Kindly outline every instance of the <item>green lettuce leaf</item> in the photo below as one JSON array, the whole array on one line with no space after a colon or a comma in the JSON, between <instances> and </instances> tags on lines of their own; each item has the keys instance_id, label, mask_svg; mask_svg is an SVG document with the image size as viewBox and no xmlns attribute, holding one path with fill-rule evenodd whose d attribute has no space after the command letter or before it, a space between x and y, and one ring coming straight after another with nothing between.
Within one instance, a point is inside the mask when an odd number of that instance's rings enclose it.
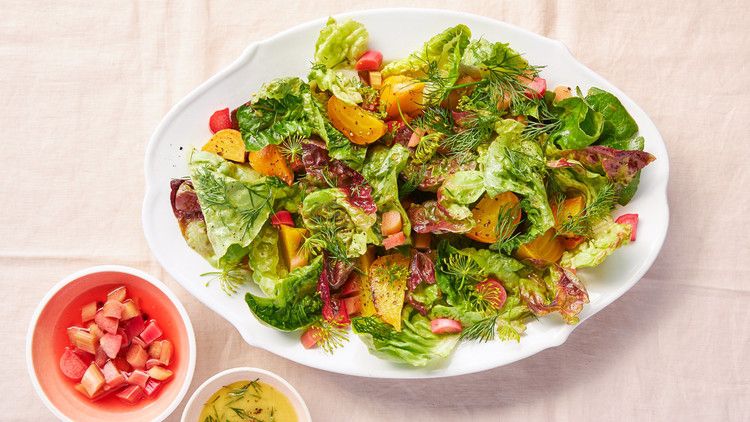
<instances>
[{"instance_id":1,"label":"green lettuce leaf","mask_svg":"<svg viewBox=\"0 0 750 422\"><path fill-rule=\"evenodd\" d=\"M238 261L261 229L272 211L276 192L285 186L278 178L262 177L249 168L231 163L214 154L201 151L193 151L190 155L189 167L192 181L205 219L208 236L220 266L230 265Z\"/></svg>"},{"instance_id":2,"label":"green lettuce leaf","mask_svg":"<svg viewBox=\"0 0 750 422\"><path fill-rule=\"evenodd\" d=\"M483 38L472 42L467 47L461 61L461 65L462 71L478 77L484 77L493 72L515 73L528 67L528 61L521 55L506 44L498 42L490 42Z\"/></svg>"},{"instance_id":3,"label":"green lettuce leaf","mask_svg":"<svg viewBox=\"0 0 750 422\"><path fill-rule=\"evenodd\" d=\"M560 264L564 267L575 269L577 268L594 267L600 264L619 247L628 243L631 235L631 226L627 224L620 224L615 222L611 216L606 216L597 222L592 228L592 236L574 249L563 254Z\"/></svg>"},{"instance_id":4,"label":"green lettuce leaf","mask_svg":"<svg viewBox=\"0 0 750 422\"><path fill-rule=\"evenodd\" d=\"M331 188L314 191L305 197L301 212L305 227L309 230L311 235L322 240L329 252L339 257L357 257L365 254L368 241L372 241L375 237L372 228L376 220L376 215L365 213L361 208L353 206L349 203L345 194L338 188Z\"/></svg>"},{"instance_id":5,"label":"green lettuce leaf","mask_svg":"<svg viewBox=\"0 0 750 422\"><path fill-rule=\"evenodd\" d=\"M270 144L279 144L285 139L296 136L305 137L315 134L327 141L327 136L324 119L320 106L312 96L309 86L299 78L292 77L277 79L264 85L254 98L251 104L247 104L239 107L236 114L238 123L246 148L251 151L257 151Z\"/></svg>"},{"instance_id":6,"label":"green lettuce leaf","mask_svg":"<svg viewBox=\"0 0 750 422\"><path fill-rule=\"evenodd\" d=\"M248 265L253 270L252 279L267 296L271 296L275 295L275 286L287 276L288 271L280 256L278 242L279 237L278 230L269 224L266 224L250 245L248 256Z\"/></svg>"},{"instance_id":7,"label":"green lettuce leaf","mask_svg":"<svg viewBox=\"0 0 750 422\"><path fill-rule=\"evenodd\" d=\"M353 331L358 334L367 345L372 353L385 359L414 366L424 366L437 361L449 355L455 347L458 341L458 334L433 334L430 328L430 320L407 306L404 310L402 316L402 330L398 331L375 316L353 318L352 323Z\"/></svg>"},{"instance_id":8,"label":"green lettuce leaf","mask_svg":"<svg viewBox=\"0 0 750 422\"><path fill-rule=\"evenodd\" d=\"M382 213L395 210L402 215L402 229L409 243L411 231L411 225L407 214L399 200L398 183L399 174L405 169L409 158L409 150L400 144L396 144L390 148L379 146L373 147L362 170L362 174L372 187L373 198L378 208L379 219Z\"/></svg>"},{"instance_id":9,"label":"green lettuce leaf","mask_svg":"<svg viewBox=\"0 0 750 422\"><path fill-rule=\"evenodd\" d=\"M601 113L604 119L604 123L602 133L597 144L614 147L612 144L632 139L638 131L638 125L615 95L595 87L589 90L585 98L586 103L595 111ZM624 148L627 149L637 149L635 148Z\"/></svg>"},{"instance_id":10,"label":"green lettuce leaf","mask_svg":"<svg viewBox=\"0 0 750 422\"><path fill-rule=\"evenodd\" d=\"M591 205L598 194L609 182L605 176L592 171L587 170L581 163L574 160L566 160L566 164L562 167L554 167L550 169L550 176L553 182L561 192L577 191L585 197L587 205Z\"/></svg>"},{"instance_id":11,"label":"green lettuce leaf","mask_svg":"<svg viewBox=\"0 0 750 422\"><path fill-rule=\"evenodd\" d=\"M344 63L353 64L367 49L369 35L365 27L361 23L351 20L347 20L339 22L330 17L325 26L321 31L315 45L315 51L314 58L315 62L323 65L330 69Z\"/></svg>"},{"instance_id":12,"label":"green lettuce leaf","mask_svg":"<svg viewBox=\"0 0 750 422\"><path fill-rule=\"evenodd\" d=\"M438 203L443 210L453 219L461 221L465 220L474 222L473 218L472 211L468 206L479 200L485 191L484 178L482 172L476 171L459 171L447 177L437 192Z\"/></svg>"},{"instance_id":13,"label":"green lettuce leaf","mask_svg":"<svg viewBox=\"0 0 750 422\"><path fill-rule=\"evenodd\" d=\"M430 81L425 88L425 98L432 104L438 104L443 99L459 77L460 66L462 57L471 37L471 30L466 26L461 24L447 29L441 33L434 36L424 44L422 48L412 53L407 57L387 64L381 71L383 78L399 74L415 77L422 77L429 73L431 74Z\"/></svg>"},{"instance_id":14,"label":"green lettuce leaf","mask_svg":"<svg viewBox=\"0 0 750 422\"><path fill-rule=\"evenodd\" d=\"M354 104L362 103L363 99L361 92L363 85L357 73L352 70L340 70L330 69L322 65L314 65L308 76L308 80L316 85L318 89L330 92L345 103Z\"/></svg>"},{"instance_id":15,"label":"green lettuce leaf","mask_svg":"<svg viewBox=\"0 0 750 422\"><path fill-rule=\"evenodd\" d=\"M533 273L527 278L521 279L520 288L520 294L524 303L535 315L540 316L555 312L559 312L564 321L569 324L574 324L579 321L578 314L583 310L583 306L589 302L588 292L573 270L564 267L550 266L541 273Z\"/></svg>"},{"instance_id":16,"label":"green lettuce leaf","mask_svg":"<svg viewBox=\"0 0 750 422\"><path fill-rule=\"evenodd\" d=\"M361 146L354 144L339 131L328 122L326 122L325 126L327 134L327 147L330 158L341 160L356 171L360 171L363 167L368 148L365 146Z\"/></svg>"},{"instance_id":17,"label":"green lettuce leaf","mask_svg":"<svg viewBox=\"0 0 750 422\"><path fill-rule=\"evenodd\" d=\"M542 175L546 171L544 157L541 148L538 143L523 137L521 133L524 126L514 120L506 119L498 123L496 129L498 135L480 159L483 166L485 187L488 195L493 197L508 190L522 196L520 204L526 215L526 219L530 224L528 230L504 245L505 253L521 244L531 240L544 233L555 224L554 217L550 208Z\"/></svg>"},{"instance_id":18,"label":"green lettuce leaf","mask_svg":"<svg viewBox=\"0 0 750 422\"><path fill-rule=\"evenodd\" d=\"M262 297L247 293L245 299L250 309L258 319L266 324L283 331L293 331L309 326L320 318L320 314L323 304L317 292L317 286L318 278L322 270L322 257L318 257L307 266L295 269L275 286L273 297Z\"/></svg>"},{"instance_id":19,"label":"green lettuce leaf","mask_svg":"<svg viewBox=\"0 0 750 422\"><path fill-rule=\"evenodd\" d=\"M579 149L593 144L601 137L604 127L604 116L599 112L592 109L583 98L577 97L571 97L558 102L553 109L561 123L561 127L550 134L550 140L564 149Z\"/></svg>"}]
</instances>

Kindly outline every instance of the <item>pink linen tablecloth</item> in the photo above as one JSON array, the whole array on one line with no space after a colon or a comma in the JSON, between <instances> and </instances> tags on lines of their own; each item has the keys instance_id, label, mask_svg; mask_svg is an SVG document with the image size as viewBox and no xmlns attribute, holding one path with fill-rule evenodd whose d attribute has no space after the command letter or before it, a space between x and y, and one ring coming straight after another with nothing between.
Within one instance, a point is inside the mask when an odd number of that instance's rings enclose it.
<instances>
[{"instance_id":1,"label":"pink linen tablecloth","mask_svg":"<svg viewBox=\"0 0 750 422\"><path fill-rule=\"evenodd\" d=\"M192 297L162 270L148 249L141 228L140 212L144 189L143 162L146 142L166 111L193 88L233 60L251 43L313 18L351 10L408 4L397 1L230 2L226 1L152 2L39 2L0 1L0 126L5 134L0 144L0 247L1 337L0 420L37 421L53 419L33 390L24 365L24 338L32 311L45 292L60 278L78 269L104 263L124 264L144 270L164 280L183 301L195 325L199 356L192 388L222 369L241 365L267 368L290 380L306 399L315 421L667 420L748 420L750 413L750 227L747 216L750 208L750 99L750 10L748 1L725 2L643 1L619 2L409 2L410 6L449 8L490 16L565 42L577 58L627 93L650 114L664 137L671 159L670 197L671 227L661 255L646 276L627 294L578 328L565 344L509 366L477 374L440 380L408 381L371 380L331 374L304 367L245 344L232 326ZM179 420L181 406L169 420Z\"/></svg>"}]
</instances>

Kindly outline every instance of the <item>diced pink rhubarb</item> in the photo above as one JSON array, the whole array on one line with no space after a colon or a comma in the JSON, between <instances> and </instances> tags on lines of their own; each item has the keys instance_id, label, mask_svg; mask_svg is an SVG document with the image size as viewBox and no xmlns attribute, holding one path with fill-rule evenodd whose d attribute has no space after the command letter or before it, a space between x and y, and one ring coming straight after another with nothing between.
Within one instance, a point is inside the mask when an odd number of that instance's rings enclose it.
<instances>
[{"instance_id":1,"label":"diced pink rhubarb","mask_svg":"<svg viewBox=\"0 0 750 422\"><path fill-rule=\"evenodd\" d=\"M134 318L127 322L127 324L125 327L126 332L129 338L132 339L140 334L144 330L145 326L144 322L142 318L138 317L139 318Z\"/></svg>"},{"instance_id":2,"label":"diced pink rhubarb","mask_svg":"<svg viewBox=\"0 0 750 422\"><path fill-rule=\"evenodd\" d=\"M94 335L97 339L101 338L104 334L104 333L95 322L90 322L88 328L89 332Z\"/></svg>"},{"instance_id":3,"label":"diced pink rhubarb","mask_svg":"<svg viewBox=\"0 0 750 422\"><path fill-rule=\"evenodd\" d=\"M125 378L119 369L115 365L112 361L108 361L101 370L105 378L105 382L109 388L115 388L126 382Z\"/></svg>"},{"instance_id":4,"label":"diced pink rhubarb","mask_svg":"<svg viewBox=\"0 0 750 422\"><path fill-rule=\"evenodd\" d=\"M131 344L136 344L140 346L145 349L148 347L146 344L141 338L137 337L133 337L131 340Z\"/></svg>"},{"instance_id":5,"label":"diced pink rhubarb","mask_svg":"<svg viewBox=\"0 0 750 422\"><path fill-rule=\"evenodd\" d=\"M104 305L102 309L102 313L105 317L114 318L118 320L121 318L124 305L120 302L116 300L110 299Z\"/></svg>"},{"instance_id":6,"label":"diced pink rhubarb","mask_svg":"<svg viewBox=\"0 0 750 422\"><path fill-rule=\"evenodd\" d=\"M146 386L144 389L145 393L149 396L153 396L160 388L162 384L162 382L154 380L155 379L149 379L146 384Z\"/></svg>"},{"instance_id":7,"label":"diced pink rhubarb","mask_svg":"<svg viewBox=\"0 0 750 422\"><path fill-rule=\"evenodd\" d=\"M155 358L152 358L147 360L145 366L146 370L148 370L155 366L160 366L164 364L159 359Z\"/></svg>"},{"instance_id":8,"label":"diced pink rhubarb","mask_svg":"<svg viewBox=\"0 0 750 422\"><path fill-rule=\"evenodd\" d=\"M96 351L96 353L94 359L94 363L101 368L105 364L108 359L108 357L106 353L103 348L99 346Z\"/></svg>"},{"instance_id":9,"label":"diced pink rhubarb","mask_svg":"<svg viewBox=\"0 0 750 422\"><path fill-rule=\"evenodd\" d=\"M145 388L146 383L148 380L150 375L143 371L139 370L135 370L128 376L127 380L128 384L141 386L141 388Z\"/></svg>"},{"instance_id":10,"label":"diced pink rhubarb","mask_svg":"<svg viewBox=\"0 0 750 422\"><path fill-rule=\"evenodd\" d=\"M105 379L103 375L98 366L92 363L85 372L82 378L81 383L86 392L89 397L93 397L101 390L105 383Z\"/></svg>"},{"instance_id":11,"label":"diced pink rhubarb","mask_svg":"<svg viewBox=\"0 0 750 422\"><path fill-rule=\"evenodd\" d=\"M68 335L72 344L79 349L88 353L95 354L98 346L98 338L87 330L77 327L68 327Z\"/></svg>"},{"instance_id":12,"label":"diced pink rhubarb","mask_svg":"<svg viewBox=\"0 0 750 422\"><path fill-rule=\"evenodd\" d=\"M95 316L95 321L98 326L104 331L108 332L112 334L116 334L119 324L119 320L115 318L105 316L103 311L98 311Z\"/></svg>"},{"instance_id":13,"label":"diced pink rhubarb","mask_svg":"<svg viewBox=\"0 0 750 422\"><path fill-rule=\"evenodd\" d=\"M125 348L129 346L130 344L130 340L126 332L123 328L119 328L117 334L122 337L121 348Z\"/></svg>"},{"instance_id":14,"label":"diced pink rhubarb","mask_svg":"<svg viewBox=\"0 0 750 422\"><path fill-rule=\"evenodd\" d=\"M121 321L125 321L135 317L141 315L140 311L136 303L132 299L128 299L123 302L123 309L121 317Z\"/></svg>"},{"instance_id":15,"label":"diced pink rhubarb","mask_svg":"<svg viewBox=\"0 0 750 422\"><path fill-rule=\"evenodd\" d=\"M85 323L94 319L97 309L97 302L95 301L87 304L83 306L82 311L81 309L82 322Z\"/></svg>"},{"instance_id":16,"label":"diced pink rhubarb","mask_svg":"<svg viewBox=\"0 0 750 422\"><path fill-rule=\"evenodd\" d=\"M147 372L150 377L159 381L163 381L169 378L173 375L173 372L170 370L160 366L154 366L147 371Z\"/></svg>"},{"instance_id":17,"label":"diced pink rhubarb","mask_svg":"<svg viewBox=\"0 0 750 422\"><path fill-rule=\"evenodd\" d=\"M162 344L164 340L160 340L162 341L154 341L150 346L149 344L148 350L149 356L154 359L159 359L161 356Z\"/></svg>"},{"instance_id":18,"label":"diced pink rhubarb","mask_svg":"<svg viewBox=\"0 0 750 422\"><path fill-rule=\"evenodd\" d=\"M145 368L145 364L148 359L148 353L139 344L133 343L129 348L126 354L126 359L129 364L133 367L137 369L141 369Z\"/></svg>"},{"instance_id":19,"label":"diced pink rhubarb","mask_svg":"<svg viewBox=\"0 0 750 422\"><path fill-rule=\"evenodd\" d=\"M79 381L84 375L88 366L79 355L75 353L72 349L66 348L60 359L59 365L61 370L66 377Z\"/></svg>"},{"instance_id":20,"label":"diced pink rhubarb","mask_svg":"<svg viewBox=\"0 0 750 422\"><path fill-rule=\"evenodd\" d=\"M112 360L112 363L116 366L118 370L127 372L131 372L133 368L132 367L123 356L119 356Z\"/></svg>"},{"instance_id":21,"label":"diced pink rhubarb","mask_svg":"<svg viewBox=\"0 0 750 422\"><path fill-rule=\"evenodd\" d=\"M121 399L127 402L132 404L136 403L142 399L144 395L143 389L137 385L132 385L127 387L115 395Z\"/></svg>"},{"instance_id":22,"label":"diced pink rhubarb","mask_svg":"<svg viewBox=\"0 0 750 422\"><path fill-rule=\"evenodd\" d=\"M162 340L161 349L161 353L159 359L164 365L169 365L172 358L174 349L172 343L168 340Z\"/></svg>"},{"instance_id":23,"label":"diced pink rhubarb","mask_svg":"<svg viewBox=\"0 0 750 422\"><path fill-rule=\"evenodd\" d=\"M110 359L114 359L120 351L122 344L122 336L106 333L100 340L100 345L103 350Z\"/></svg>"},{"instance_id":24,"label":"diced pink rhubarb","mask_svg":"<svg viewBox=\"0 0 750 422\"><path fill-rule=\"evenodd\" d=\"M107 300L114 300L118 302L121 302L125 301L127 293L126 290L125 286L120 286L107 294Z\"/></svg>"},{"instance_id":25,"label":"diced pink rhubarb","mask_svg":"<svg viewBox=\"0 0 750 422\"><path fill-rule=\"evenodd\" d=\"M431 321L431 331L436 334L446 334L457 333L462 331L462 326L460 321L455 320L447 318L438 318Z\"/></svg>"},{"instance_id":26,"label":"diced pink rhubarb","mask_svg":"<svg viewBox=\"0 0 750 422\"><path fill-rule=\"evenodd\" d=\"M146 327L140 334L139 337L148 345L162 336L162 331L157 324L155 320L151 320Z\"/></svg>"}]
</instances>

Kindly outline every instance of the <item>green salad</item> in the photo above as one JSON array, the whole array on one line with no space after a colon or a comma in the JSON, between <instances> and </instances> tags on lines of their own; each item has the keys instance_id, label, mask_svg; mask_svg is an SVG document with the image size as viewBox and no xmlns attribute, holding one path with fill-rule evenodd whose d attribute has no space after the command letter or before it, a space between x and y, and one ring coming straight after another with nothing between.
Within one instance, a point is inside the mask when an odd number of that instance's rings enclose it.
<instances>
[{"instance_id":1,"label":"green salad","mask_svg":"<svg viewBox=\"0 0 750 422\"><path fill-rule=\"evenodd\" d=\"M655 158L646 151L635 121L615 95L595 87L585 92L562 85L548 91L541 66L531 63L507 44L473 37L467 25L456 25L434 36L409 55L384 63L382 53L368 49L368 30L359 22L329 20L319 33L307 78L292 76L268 81L248 102L233 110L217 110L208 121L213 137L189 154L189 178L171 180L173 210L187 244L217 269L204 276L232 296L242 290L249 310L258 320L279 330L299 333L303 347L332 351L357 335L375 356L421 367L449 356L460 342L521 341L530 318L556 313L566 324L576 324L589 297L576 269L598 266L617 249L635 240L638 214L613 215L636 194L641 170Z\"/></svg>"}]
</instances>

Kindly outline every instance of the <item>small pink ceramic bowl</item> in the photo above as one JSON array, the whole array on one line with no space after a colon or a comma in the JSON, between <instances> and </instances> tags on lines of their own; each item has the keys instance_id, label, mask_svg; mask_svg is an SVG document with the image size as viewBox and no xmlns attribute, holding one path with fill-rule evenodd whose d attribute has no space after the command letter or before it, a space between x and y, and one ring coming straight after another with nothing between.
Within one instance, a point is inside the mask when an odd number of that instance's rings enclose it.
<instances>
[{"instance_id":1,"label":"small pink ceramic bowl","mask_svg":"<svg viewBox=\"0 0 750 422\"><path fill-rule=\"evenodd\" d=\"M32 318L27 335L26 350L28 371L37 392L44 403L55 416L63 420L80 422L97 421L161 421L171 414L181 402L187 392L194 373L196 354L195 336L191 322L184 308L175 295L160 281L141 271L123 266L107 265L85 269L66 277L49 290L38 306ZM124 284L130 297L139 298L141 310L157 320L165 335L174 345L174 355L169 367L174 373L172 380L164 384L156 398L145 399L134 405L125 404L114 397L107 397L98 402L93 402L75 390L73 381L65 377L59 367L59 359L68 341L66 327L80 323L80 308L94 297L105 297L107 292Z\"/></svg>"}]
</instances>

